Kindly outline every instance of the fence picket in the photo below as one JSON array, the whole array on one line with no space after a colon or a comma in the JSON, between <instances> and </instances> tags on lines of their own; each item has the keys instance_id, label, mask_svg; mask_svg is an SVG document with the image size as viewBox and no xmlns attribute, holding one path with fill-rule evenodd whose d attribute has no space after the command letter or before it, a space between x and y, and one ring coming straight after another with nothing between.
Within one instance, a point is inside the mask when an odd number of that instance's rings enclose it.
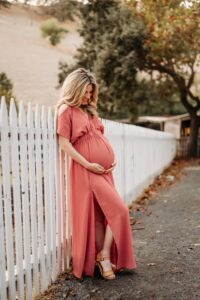
<instances>
[{"instance_id":1,"label":"fence picket","mask_svg":"<svg viewBox=\"0 0 200 300\"><path fill-rule=\"evenodd\" d=\"M13 180L13 196L14 208L15 240L16 262L17 277L17 281L18 299L23 300L24 298L24 280L23 259L23 244L22 231L21 204L20 181L20 172L19 168L20 164L19 155L19 145L18 132L19 132L18 128L17 115L14 99L11 99L9 120L10 118L11 140L11 160Z\"/></svg>"},{"instance_id":2,"label":"fence picket","mask_svg":"<svg viewBox=\"0 0 200 300\"><path fill-rule=\"evenodd\" d=\"M28 136L28 132L26 122L26 116L22 102L20 102L19 113L19 125L20 147L21 169L21 191L22 203L23 221L24 251L25 269L25 273L26 295L27 299L31 299L32 293L32 287L31 268L31 264L30 233L30 223L29 202L29 198L28 175L28 160L27 156Z\"/></svg>"},{"instance_id":3,"label":"fence picket","mask_svg":"<svg viewBox=\"0 0 200 300\"><path fill-rule=\"evenodd\" d=\"M13 233L12 219L12 212L11 189L10 165L10 152L9 141L8 136L9 132L8 115L5 100L4 98L2 99L1 108L0 120L1 124L1 156L2 162L3 184L3 191L5 223L5 230L6 252L6 257L8 276L8 288L9 300L15 300L16 294L15 284L14 261Z\"/></svg>"},{"instance_id":4,"label":"fence picket","mask_svg":"<svg viewBox=\"0 0 200 300\"><path fill-rule=\"evenodd\" d=\"M6 300L6 295L7 291L6 286L6 267L5 244L5 237L4 230L3 211L3 205L2 190L1 175L0 178L0 271L1 269L0 276L0 299L4 300L5 298Z\"/></svg>"},{"instance_id":5,"label":"fence picket","mask_svg":"<svg viewBox=\"0 0 200 300\"><path fill-rule=\"evenodd\" d=\"M32 266L33 280L32 278L33 285L33 289L32 293L33 297L39 294L39 275L38 252L38 237L37 214L37 205L36 200L37 202L36 191L36 175L35 168L36 164L35 143L35 130L34 126L32 106L30 102L29 101L28 108L27 116L28 138L28 153L29 161L28 159L29 166L28 164L29 172L29 177L30 199L30 206L31 228L31 238L32 260Z\"/></svg>"},{"instance_id":6,"label":"fence picket","mask_svg":"<svg viewBox=\"0 0 200 300\"><path fill-rule=\"evenodd\" d=\"M51 109L49 107L48 114L48 119L49 145L49 185L50 191L51 211L51 233L52 253L52 278L53 282L55 280L57 275L56 270L57 269L56 264L56 209L55 195L54 178L54 166L53 162L54 156L54 138L53 121Z\"/></svg>"},{"instance_id":7,"label":"fence picket","mask_svg":"<svg viewBox=\"0 0 200 300\"><path fill-rule=\"evenodd\" d=\"M55 182L55 191L56 211L56 237L57 257L57 273L59 274L62 270L61 250L61 214L60 187L60 177L59 154L59 146L56 138L54 138L54 162ZM54 136L56 136L57 115L57 111L56 109L54 116Z\"/></svg>"},{"instance_id":8,"label":"fence picket","mask_svg":"<svg viewBox=\"0 0 200 300\"><path fill-rule=\"evenodd\" d=\"M38 225L38 240L39 250L38 248L39 254L40 273L41 279L41 293L45 290L47 286L46 281L45 265L44 246L44 214L43 203L42 182L42 167L41 158L42 136L41 121L40 114L40 110L39 105L36 106L35 117L36 139L35 138L36 148L36 176L37 198L37 203Z\"/></svg>"},{"instance_id":9,"label":"fence picket","mask_svg":"<svg viewBox=\"0 0 200 300\"><path fill-rule=\"evenodd\" d=\"M44 183L44 195L45 217L45 234L46 264L46 268L47 284L49 284L51 280L52 261L51 248L51 213L50 215L51 209L50 195L49 176L50 176L49 171L49 157L48 153L49 149L49 135L47 125L47 118L46 113L44 105L42 108L42 131L43 137L42 135L43 145L42 151L43 159L43 163L44 177L43 175Z\"/></svg>"}]
</instances>

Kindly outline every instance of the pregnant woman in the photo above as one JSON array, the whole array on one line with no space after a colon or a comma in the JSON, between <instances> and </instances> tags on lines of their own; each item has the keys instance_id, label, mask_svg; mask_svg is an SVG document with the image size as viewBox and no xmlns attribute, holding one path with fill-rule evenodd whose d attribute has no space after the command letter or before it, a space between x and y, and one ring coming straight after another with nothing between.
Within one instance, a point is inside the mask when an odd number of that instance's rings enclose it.
<instances>
[{"instance_id":1,"label":"pregnant woman","mask_svg":"<svg viewBox=\"0 0 200 300\"><path fill-rule=\"evenodd\" d=\"M136 265L132 245L132 240L128 209L123 202L116 190L114 184L112 172L116 163L114 153L110 144L104 135L104 127L98 117L97 112L98 87L94 75L87 70L79 68L68 75L65 80L61 92L61 98L57 105L57 133L59 137L59 144L62 150L71 158L70 163L70 211L72 223L72 264L73 274L80 279L84 274L93 277L95 262L98 267L103 278L110 280L115 278L117 272L122 269L135 269Z\"/></svg>"}]
</instances>

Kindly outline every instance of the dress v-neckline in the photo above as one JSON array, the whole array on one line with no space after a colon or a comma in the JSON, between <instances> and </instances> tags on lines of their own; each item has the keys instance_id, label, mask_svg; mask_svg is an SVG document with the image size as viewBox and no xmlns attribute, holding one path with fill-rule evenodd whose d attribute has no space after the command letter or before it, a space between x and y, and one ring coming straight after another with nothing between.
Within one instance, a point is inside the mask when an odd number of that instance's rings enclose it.
<instances>
[{"instance_id":1,"label":"dress v-neckline","mask_svg":"<svg viewBox=\"0 0 200 300\"><path fill-rule=\"evenodd\" d=\"M89 120L89 115L82 110L81 108L77 107L78 110L82 112L80 113L83 113Z\"/></svg>"}]
</instances>

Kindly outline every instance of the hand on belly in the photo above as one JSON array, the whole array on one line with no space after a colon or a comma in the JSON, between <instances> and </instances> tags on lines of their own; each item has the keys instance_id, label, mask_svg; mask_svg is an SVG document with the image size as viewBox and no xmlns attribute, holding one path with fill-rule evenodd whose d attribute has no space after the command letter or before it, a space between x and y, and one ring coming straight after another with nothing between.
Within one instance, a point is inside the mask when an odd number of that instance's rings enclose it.
<instances>
[{"instance_id":1,"label":"hand on belly","mask_svg":"<svg viewBox=\"0 0 200 300\"><path fill-rule=\"evenodd\" d=\"M110 165L112 166L103 173L107 173L106 174L113 171L115 167L117 162L116 161L115 159L114 162Z\"/></svg>"},{"instance_id":2,"label":"hand on belly","mask_svg":"<svg viewBox=\"0 0 200 300\"><path fill-rule=\"evenodd\" d=\"M92 173L101 174L106 174L110 172L112 172L115 167L116 163L116 161L114 161L111 165L111 167L107 169L106 169L101 165L98 163L89 163L88 167L87 168L88 170L94 172Z\"/></svg>"},{"instance_id":3,"label":"hand on belly","mask_svg":"<svg viewBox=\"0 0 200 300\"><path fill-rule=\"evenodd\" d=\"M108 156L109 155L105 156L104 155L97 157L91 161L94 163L97 163L102 166L105 170L105 171L110 170L113 166L114 161L114 157L110 155Z\"/></svg>"}]
</instances>

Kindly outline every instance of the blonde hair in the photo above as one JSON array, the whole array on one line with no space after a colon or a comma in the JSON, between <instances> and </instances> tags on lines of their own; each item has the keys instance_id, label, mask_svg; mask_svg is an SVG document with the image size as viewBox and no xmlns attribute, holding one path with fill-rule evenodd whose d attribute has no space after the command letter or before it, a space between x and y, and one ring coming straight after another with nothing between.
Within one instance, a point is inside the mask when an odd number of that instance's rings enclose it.
<instances>
[{"instance_id":1,"label":"blonde hair","mask_svg":"<svg viewBox=\"0 0 200 300\"><path fill-rule=\"evenodd\" d=\"M92 115L97 115L97 108L98 92L98 88L95 77L94 76L90 71L83 68L79 68L69 74L68 75L64 81L64 82L61 89L61 98L57 103L56 108L57 106L57 110L62 104L66 104L69 106L82 107L80 108ZM90 84L93 86L92 95L89 103L90 104L81 106L82 102L82 99L86 91L88 84Z\"/></svg>"}]
</instances>

